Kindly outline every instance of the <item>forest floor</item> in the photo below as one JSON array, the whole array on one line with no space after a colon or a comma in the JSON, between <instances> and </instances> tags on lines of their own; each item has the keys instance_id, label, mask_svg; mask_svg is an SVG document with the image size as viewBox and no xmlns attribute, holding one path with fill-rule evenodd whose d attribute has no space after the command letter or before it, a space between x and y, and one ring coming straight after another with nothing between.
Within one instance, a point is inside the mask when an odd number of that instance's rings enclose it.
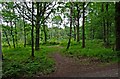
<instances>
[{"instance_id":1,"label":"forest floor","mask_svg":"<svg viewBox=\"0 0 120 79\"><path fill-rule=\"evenodd\" d=\"M93 58L81 57L79 59L77 58L68 57L62 54L61 55L61 51L60 53L58 49L58 52L53 53L51 56L55 61L56 63L56 68L55 72L52 73L44 77L118 77L118 63L104 63L100 61Z\"/></svg>"}]
</instances>

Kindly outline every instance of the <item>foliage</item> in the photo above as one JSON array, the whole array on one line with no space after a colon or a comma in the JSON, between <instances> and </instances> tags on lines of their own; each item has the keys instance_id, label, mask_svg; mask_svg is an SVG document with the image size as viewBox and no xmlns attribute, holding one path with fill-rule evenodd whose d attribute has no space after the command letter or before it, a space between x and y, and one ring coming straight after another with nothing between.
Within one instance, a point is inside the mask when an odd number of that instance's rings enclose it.
<instances>
[{"instance_id":1,"label":"foliage","mask_svg":"<svg viewBox=\"0 0 120 79\"><path fill-rule=\"evenodd\" d=\"M52 52L53 50L53 48L49 48L50 50L45 49L44 45L42 48L41 46L41 50L42 52L37 51L36 53L35 51L35 58L32 59L30 56L30 51L31 53L30 49L31 49L30 47L24 48L23 47L19 48L14 48L16 49L10 48L11 49L7 48L3 48L4 55L3 66L3 78L12 77L26 77L35 76L37 74L39 75L48 74L54 71L55 70L54 68L55 62L53 61L54 60L48 57L48 53Z\"/></svg>"},{"instance_id":2,"label":"foliage","mask_svg":"<svg viewBox=\"0 0 120 79\"><path fill-rule=\"evenodd\" d=\"M118 61L118 57L117 52L112 50L112 48L105 48L103 45L103 43L97 40L98 41L94 40L96 41L87 41L87 43L86 48L82 49L84 48L81 48L79 44L73 44L68 51L65 52L65 54L66 54L73 57L78 57L79 59L79 56L91 57L92 58L96 57L103 62L111 62L111 61L115 62L113 61L117 62Z\"/></svg>"},{"instance_id":3,"label":"foliage","mask_svg":"<svg viewBox=\"0 0 120 79\"><path fill-rule=\"evenodd\" d=\"M55 69L55 61L49 56L53 53L57 51L57 52L61 52L67 56L76 57L78 58L82 56L83 57L97 58L98 59L102 62L116 62L120 60L118 57L119 53L119 50L118 52L114 51L115 47L115 19L115 4L113 3L109 3L105 2L103 3L91 2L86 2L84 6L83 3L79 2L38 2L34 3L35 5L33 6L35 11L33 14L33 8L31 7L32 3L20 2L2 2L4 3L0 3L0 7L2 4L2 7L0 11L0 15L2 15L2 19L4 22L0 26L2 26L2 34L3 66L3 78L13 77L17 78L18 77L33 77L37 75L41 75L48 74L54 71ZM81 44L82 40L84 37L82 37L83 31L85 31L85 32L84 36L85 36L86 47L82 48ZM38 47L37 51L33 52L35 53L35 57L31 57L31 45L35 47L36 48ZM70 49L66 51L67 41L68 43L69 36L71 36L70 47ZM85 14L85 30L83 30L82 26L83 14ZM105 46L104 38L106 38L109 43L109 45ZM31 32L31 30L32 26L30 25L34 24L35 29L34 27ZM72 11L74 12L70 13L70 9L72 5ZM80 41L75 40L79 37L80 37ZM59 49L58 45L59 46L63 48L64 49ZM106 6L108 3L108 12ZM83 13L83 9L85 9L85 13ZM32 41L31 40L31 36L34 40ZM31 18L33 15L33 19ZM40 49L39 51L39 47L40 45ZM32 43L34 41L34 44ZM71 17L72 19L69 18Z\"/></svg>"}]
</instances>

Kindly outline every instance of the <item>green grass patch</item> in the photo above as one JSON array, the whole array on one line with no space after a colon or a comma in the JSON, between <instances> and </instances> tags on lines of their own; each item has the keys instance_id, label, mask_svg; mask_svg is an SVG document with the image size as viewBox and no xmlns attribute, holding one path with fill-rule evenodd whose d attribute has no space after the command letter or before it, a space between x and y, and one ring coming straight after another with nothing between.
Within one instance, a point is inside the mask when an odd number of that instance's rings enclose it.
<instances>
[{"instance_id":1,"label":"green grass patch","mask_svg":"<svg viewBox=\"0 0 120 79\"><path fill-rule=\"evenodd\" d=\"M40 51L35 51L35 56L33 60L30 56L31 56L31 47L26 46L28 47L25 48L21 47L17 48L13 49L15 48L5 48L4 46L3 51L4 58L3 63L3 78L14 77L22 77L20 76L25 77L23 76L27 77L31 77L37 75L37 74L40 75L48 74L54 71L55 69L54 70L55 63L53 59L48 57L48 54L52 53L54 50L55 52L54 48L50 47L41 46L41 47Z\"/></svg>"},{"instance_id":2,"label":"green grass patch","mask_svg":"<svg viewBox=\"0 0 120 79\"><path fill-rule=\"evenodd\" d=\"M118 58L119 59L117 55L117 52L112 50L111 48L105 48L103 45L103 41L102 43L99 39L98 41L94 40L92 41L86 41L86 47L84 48L82 48L81 43L75 43L73 44L72 42L70 49L68 51L64 51L65 54L72 57L78 57L80 56L91 57L91 58L94 57L92 58L96 57L102 61L105 62L110 62L110 61L114 62L118 62Z\"/></svg>"}]
</instances>

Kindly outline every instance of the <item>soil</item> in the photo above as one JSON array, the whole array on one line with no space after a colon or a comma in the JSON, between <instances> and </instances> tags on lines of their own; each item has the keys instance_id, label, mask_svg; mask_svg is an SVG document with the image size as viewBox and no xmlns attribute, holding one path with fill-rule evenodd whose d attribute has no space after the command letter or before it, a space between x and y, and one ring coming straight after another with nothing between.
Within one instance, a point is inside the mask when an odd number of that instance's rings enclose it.
<instances>
[{"instance_id":1,"label":"soil","mask_svg":"<svg viewBox=\"0 0 120 79\"><path fill-rule=\"evenodd\" d=\"M83 57L75 58L68 57L61 55L58 51L56 54L55 52L52 56L56 62L56 68L55 72L52 73L44 77L118 77L118 64L116 63L104 63L95 58L89 58Z\"/></svg>"}]
</instances>

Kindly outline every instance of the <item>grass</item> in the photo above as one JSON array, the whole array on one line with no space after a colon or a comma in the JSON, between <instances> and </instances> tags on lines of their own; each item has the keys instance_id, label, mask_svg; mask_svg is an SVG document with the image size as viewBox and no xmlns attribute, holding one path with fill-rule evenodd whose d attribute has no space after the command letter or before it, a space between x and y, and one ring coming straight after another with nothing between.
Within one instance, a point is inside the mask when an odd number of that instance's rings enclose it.
<instances>
[{"instance_id":1,"label":"grass","mask_svg":"<svg viewBox=\"0 0 120 79\"><path fill-rule=\"evenodd\" d=\"M64 51L64 53L68 56L74 57L78 57L82 56L84 57L88 57L95 58L93 57L97 58L103 62L118 62L118 58L120 60L117 55L117 52L112 50L111 48L106 48L103 46L103 42L102 42L99 40L95 41L97 40L92 40L94 41L86 41L86 47L84 48L82 48L81 43L71 43L71 46L69 50L68 51Z\"/></svg>"},{"instance_id":2,"label":"grass","mask_svg":"<svg viewBox=\"0 0 120 79\"><path fill-rule=\"evenodd\" d=\"M9 48L3 47L3 53L4 57L3 64L3 78L13 77L11 78L18 77L31 77L37 75L35 74L41 75L48 74L54 71L55 69L54 70L55 63L53 59L48 57L48 54L54 52L55 50L55 48L43 46L41 47L40 51L35 51L35 58L33 59L32 60L30 56L31 54L31 47L27 46L26 48L21 47L19 48Z\"/></svg>"},{"instance_id":3,"label":"grass","mask_svg":"<svg viewBox=\"0 0 120 79\"><path fill-rule=\"evenodd\" d=\"M40 51L35 51L35 58L33 59L29 56L31 56L31 47L29 46L25 47L27 48L22 47L22 45L14 49L15 48L9 48L6 46L4 47L3 45L3 53L4 57L3 64L3 78L13 77L11 78L18 77L32 77L38 75L43 75L48 74L52 72L54 72L55 68L55 62L52 58L48 57L51 56L48 54L51 54L55 52L62 52L63 55L66 55L72 57L76 57L78 58L82 56L83 57L97 58L103 62L118 62L118 58L120 60L117 55L117 52L114 51L110 48L105 48L102 41L100 40L87 40L86 42L86 46L85 48L81 48L81 42L79 43L74 42L76 41L72 41L71 44L70 49L66 51L67 41L68 40L64 40L61 42L50 42L47 44L40 45ZM62 46L62 49L59 47Z\"/></svg>"}]
</instances>

